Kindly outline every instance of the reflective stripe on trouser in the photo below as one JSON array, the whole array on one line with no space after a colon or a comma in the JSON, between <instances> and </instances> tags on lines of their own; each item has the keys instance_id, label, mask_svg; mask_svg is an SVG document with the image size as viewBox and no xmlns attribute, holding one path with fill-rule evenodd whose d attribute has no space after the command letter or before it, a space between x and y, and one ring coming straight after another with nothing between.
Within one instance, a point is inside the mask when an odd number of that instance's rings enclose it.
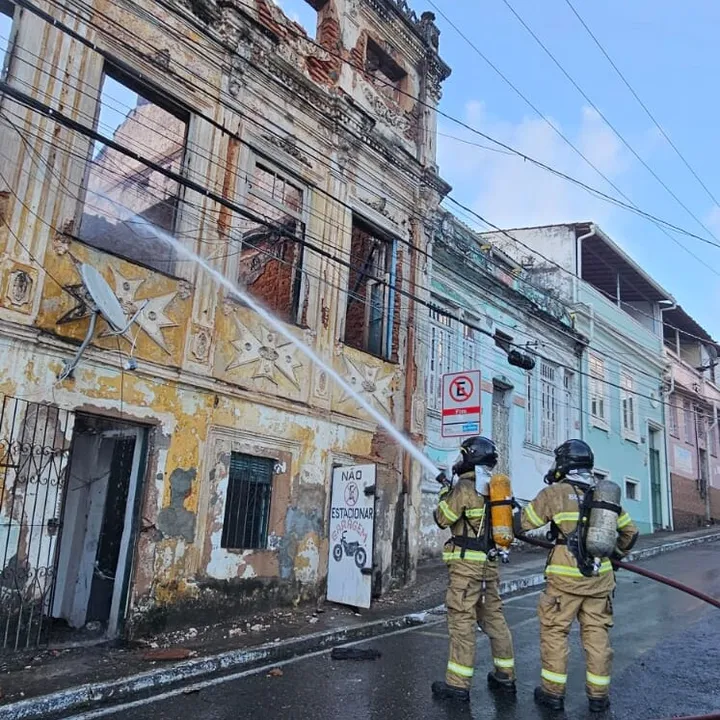
<instances>
[{"instance_id":1,"label":"reflective stripe on trouser","mask_svg":"<svg viewBox=\"0 0 720 720\"><path fill-rule=\"evenodd\" d=\"M555 695L564 695L567 675L568 653L568 637L573 621L577 618L580 625L582 643L585 653L587 672L586 690L589 696L602 697L609 693L610 678L613 653L609 641L609 630L612 626L612 603L609 596L592 597L568 594L553 588L541 594L538 605L538 616L540 624L541 682L544 689Z\"/></svg>"},{"instance_id":2,"label":"reflective stripe on trouser","mask_svg":"<svg viewBox=\"0 0 720 720\"><path fill-rule=\"evenodd\" d=\"M497 670L514 678L514 654L512 637L503 612L503 606L499 591L499 578L496 574L498 570L494 569L494 576L491 580L486 578L484 596L482 592L482 582L480 596L476 604L476 614L477 622L490 641L493 663Z\"/></svg>"},{"instance_id":3,"label":"reflective stripe on trouser","mask_svg":"<svg viewBox=\"0 0 720 720\"><path fill-rule=\"evenodd\" d=\"M496 568L479 563L456 560L448 565L449 583L446 598L448 629L450 640L446 682L455 687L470 688L475 660L476 638L476 623L480 624L490 640L493 657L501 660L506 665L497 669L514 677L513 667L508 665L513 659L512 639L502 612L502 604L498 591L498 573ZM485 575L485 601L483 604L483 575Z\"/></svg>"}]
</instances>

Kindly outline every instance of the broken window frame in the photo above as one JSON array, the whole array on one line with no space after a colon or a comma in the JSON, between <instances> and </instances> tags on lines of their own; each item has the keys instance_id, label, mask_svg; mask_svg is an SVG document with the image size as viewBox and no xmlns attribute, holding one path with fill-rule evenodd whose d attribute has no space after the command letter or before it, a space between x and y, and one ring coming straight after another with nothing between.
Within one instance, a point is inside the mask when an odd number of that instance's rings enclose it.
<instances>
[{"instance_id":1,"label":"broken window frame","mask_svg":"<svg viewBox=\"0 0 720 720\"><path fill-rule=\"evenodd\" d=\"M355 279L353 287L348 287L345 314L344 343L356 349L387 361L392 361L393 343L396 314L398 313L396 288L398 243L397 239L379 230L359 216L353 215L351 237L356 227L360 226L375 243L366 259L353 254L351 241L350 263L358 275ZM347 314L351 302L363 302L365 315L362 348L347 341ZM380 323L379 332L379 344L373 338L371 323ZM357 297L360 287L365 283L365 293L362 298ZM372 317L377 307L383 307L379 317ZM373 303L372 297L381 298L381 303ZM376 252L379 247L381 251L379 259ZM348 273L348 284L352 280Z\"/></svg>"},{"instance_id":2,"label":"broken window frame","mask_svg":"<svg viewBox=\"0 0 720 720\"><path fill-rule=\"evenodd\" d=\"M385 97L397 103L400 101L407 73L378 42L369 37L366 41L365 56L365 71L372 79L372 84Z\"/></svg>"},{"instance_id":3,"label":"broken window frame","mask_svg":"<svg viewBox=\"0 0 720 720\"><path fill-rule=\"evenodd\" d=\"M621 425L623 432L623 438L636 441L639 434L638 430L639 426L637 414L638 408L636 397L633 377L628 371L622 370L620 377L620 399Z\"/></svg>"},{"instance_id":4,"label":"broken window frame","mask_svg":"<svg viewBox=\"0 0 720 720\"><path fill-rule=\"evenodd\" d=\"M591 424L602 429L609 429L610 424L609 419L609 401L607 381L607 370L605 360L601 357L594 354L590 354L588 359L589 377L588 387L589 395L589 407L590 413L589 418Z\"/></svg>"},{"instance_id":5,"label":"broken window frame","mask_svg":"<svg viewBox=\"0 0 720 720\"><path fill-rule=\"evenodd\" d=\"M264 214L251 207L249 201L253 198L293 218L297 222L295 231L297 256L294 260L290 304L290 311L284 319L292 324L304 326L302 300L307 294L307 277L304 270L305 258L305 237L309 219L310 197L310 188L304 181L266 156L255 151L250 151L247 162L247 170L243 177L243 187L241 191L242 202L255 214L265 218ZM301 210L297 211L273 197L273 194L255 185L254 181L258 167L301 193ZM242 238L238 241L237 264L234 273L242 287L252 295L252 287L246 288L243 280L239 275L244 242ZM267 218L268 223L279 222L273 218ZM277 309L270 308L273 312L277 313ZM280 258L279 262L286 262Z\"/></svg>"},{"instance_id":6,"label":"broken window frame","mask_svg":"<svg viewBox=\"0 0 720 720\"><path fill-rule=\"evenodd\" d=\"M228 467L227 486L223 514L223 520L220 544L221 549L233 551L242 550L268 550L268 538L270 534L271 511L276 459L248 454L243 452L231 451ZM240 519L243 490L247 493L242 530L240 533ZM251 524L248 528L248 517L251 501L253 506ZM245 472L247 477L234 476L234 471L238 473ZM250 488L254 489L252 502L250 496ZM258 509L258 492L262 492ZM259 509L260 517L255 516ZM235 518L231 517L235 511Z\"/></svg>"},{"instance_id":7,"label":"broken window frame","mask_svg":"<svg viewBox=\"0 0 720 720\"><path fill-rule=\"evenodd\" d=\"M0 56L0 81L5 81L9 73L11 61L14 53L15 40L17 35L18 25L18 6L10 0L0 0L0 15L7 17L10 21L6 47L4 52Z\"/></svg>"},{"instance_id":8,"label":"broken window frame","mask_svg":"<svg viewBox=\"0 0 720 720\"><path fill-rule=\"evenodd\" d=\"M540 446L547 450L554 450L557 444L559 421L559 405L558 398L559 390L558 383L559 367L552 363L543 360L540 364L539 380L540 386Z\"/></svg>"},{"instance_id":9,"label":"broken window frame","mask_svg":"<svg viewBox=\"0 0 720 720\"><path fill-rule=\"evenodd\" d=\"M429 330L430 344L427 363L426 401L428 409L438 411L442 410L442 387L443 375L453 371L455 367L456 332L452 309L433 298L431 302L435 307L429 308Z\"/></svg>"},{"instance_id":10,"label":"broken window frame","mask_svg":"<svg viewBox=\"0 0 720 720\"><path fill-rule=\"evenodd\" d=\"M136 80L131 74L113 65L106 63L103 68L96 101L94 128L97 133L104 134L99 122L103 106L103 95L106 79L110 78L128 90L135 93L149 103L180 120L184 125L184 133L178 173L182 178L186 176L190 160L189 141L192 118L192 112L182 104L167 96L164 91L148 82ZM168 258L150 262L134 257L131 251L126 252L120 249L117 243L107 246L99 245L91 239L83 237L82 225L87 199L96 143L91 143L88 150L82 188L79 196L75 224L78 229L77 236L85 244L98 250L124 259L132 263L172 277L177 277L177 260L175 250L169 249ZM160 228L175 238L179 224L181 209L185 194L185 185L178 183L177 191L172 200L172 228ZM139 178L147 172L154 172L149 168L135 172L131 178L119 179L118 184L127 183L134 178ZM140 153L148 157L152 156L151 149ZM161 164L168 158L154 159L156 163Z\"/></svg>"}]
</instances>

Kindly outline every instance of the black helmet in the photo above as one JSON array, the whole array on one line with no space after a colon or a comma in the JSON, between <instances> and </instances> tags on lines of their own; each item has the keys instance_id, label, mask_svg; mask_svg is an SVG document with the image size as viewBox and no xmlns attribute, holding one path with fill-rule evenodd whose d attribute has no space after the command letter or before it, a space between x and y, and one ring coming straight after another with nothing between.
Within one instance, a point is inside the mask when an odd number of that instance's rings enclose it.
<instances>
[{"instance_id":1,"label":"black helmet","mask_svg":"<svg viewBox=\"0 0 720 720\"><path fill-rule=\"evenodd\" d=\"M459 475L472 471L477 465L493 468L497 462L497 450L495 444L488 438L481 436L474 436L463 441L460 448L460 456L453 468L453 473Z\"/></svg>"},{"instance_id":2,"label":"black helmet","mask_svg":"<svg viewBox=\"0 0 720 720\"><path fill-rule=\"evenodd\" d=\"M555 456L555 463L546 476L545 481L550 483L560 480L573 470L592 470L594 463L594 455L592 450L586 442L578 439L571 439L566 441L556 448L554 452Z\"/></svg>"}]
</instances>

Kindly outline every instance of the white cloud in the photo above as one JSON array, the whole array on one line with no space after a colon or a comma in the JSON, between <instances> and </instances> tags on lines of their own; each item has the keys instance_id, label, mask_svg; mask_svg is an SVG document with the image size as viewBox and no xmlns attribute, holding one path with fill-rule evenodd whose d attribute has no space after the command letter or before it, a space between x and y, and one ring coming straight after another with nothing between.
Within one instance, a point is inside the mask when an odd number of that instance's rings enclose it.
<instances>
[{"instance_id":1,"label":"white cloud","mask_svg":"<svg viewBox=\"0 0 720 720\"><path fill-rule=\"evenodd\" d=\"M612 206L590 195L586 191L516 155L479 148L441 136L439 140L439 161L441 174L454 186L453 195L499 226L506 227L590 220L604 223L613 212ZM614 180L628 171L630 164L627 151L594 110L582 108L575 131L564 129L551 117L552 127L542 119L526 118L515 124L501 121L488 116L483 103L473 100L466 105L465 116L469 125L546 164L614 196L615 192L554 130L553 126L567 136L580 151L609 178ZM440 126L440 132L488 146L493 145L472 132L447 123Z\"/></svg>"}]
</instances>

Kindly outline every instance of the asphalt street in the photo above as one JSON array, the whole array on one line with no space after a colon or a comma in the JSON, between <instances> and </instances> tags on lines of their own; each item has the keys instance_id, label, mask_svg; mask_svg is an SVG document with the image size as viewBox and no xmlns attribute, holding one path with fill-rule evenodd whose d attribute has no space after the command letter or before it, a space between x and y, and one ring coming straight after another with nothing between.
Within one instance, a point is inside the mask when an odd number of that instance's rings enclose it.
<instances>
[{"instance_id":1,"label":"asphalt street","mask_svg":"<svg viewBox=\"0 0 720 720\"><path fill-rule=\"evenodd\" d=\"M468 718L494 720L532 720L539 718L649 720L720 712L720 611L693 598L625 571L619 573L615 602L615 625L611 636L615 652L611 711L603 715L590 715L584 692L584 664L576 627L571 636L571 656L565 714L543 712L534 705L531 695L540 674L536 605L538 592L506 600L506 614L513 631L519 684L516 701L497 701L484 684L490 661L487 639L478 633L475 680L470 707L438 702L431 698L430 683L443 677L447 654L447 636L444 619L358 645L379 650L383 656L375 661L332 661L327 651L281 664L282 675L265 668L226 678L219 678L154 697L139 698L120 706L73 716L78 720L114 716L129 720L175 720L188 717L211 720L318 720L387 718L394 720L412 720ZM647 567L720 597L720 546L708 545L663 555L643 564Z\"/></svg>"}]
</instances>

